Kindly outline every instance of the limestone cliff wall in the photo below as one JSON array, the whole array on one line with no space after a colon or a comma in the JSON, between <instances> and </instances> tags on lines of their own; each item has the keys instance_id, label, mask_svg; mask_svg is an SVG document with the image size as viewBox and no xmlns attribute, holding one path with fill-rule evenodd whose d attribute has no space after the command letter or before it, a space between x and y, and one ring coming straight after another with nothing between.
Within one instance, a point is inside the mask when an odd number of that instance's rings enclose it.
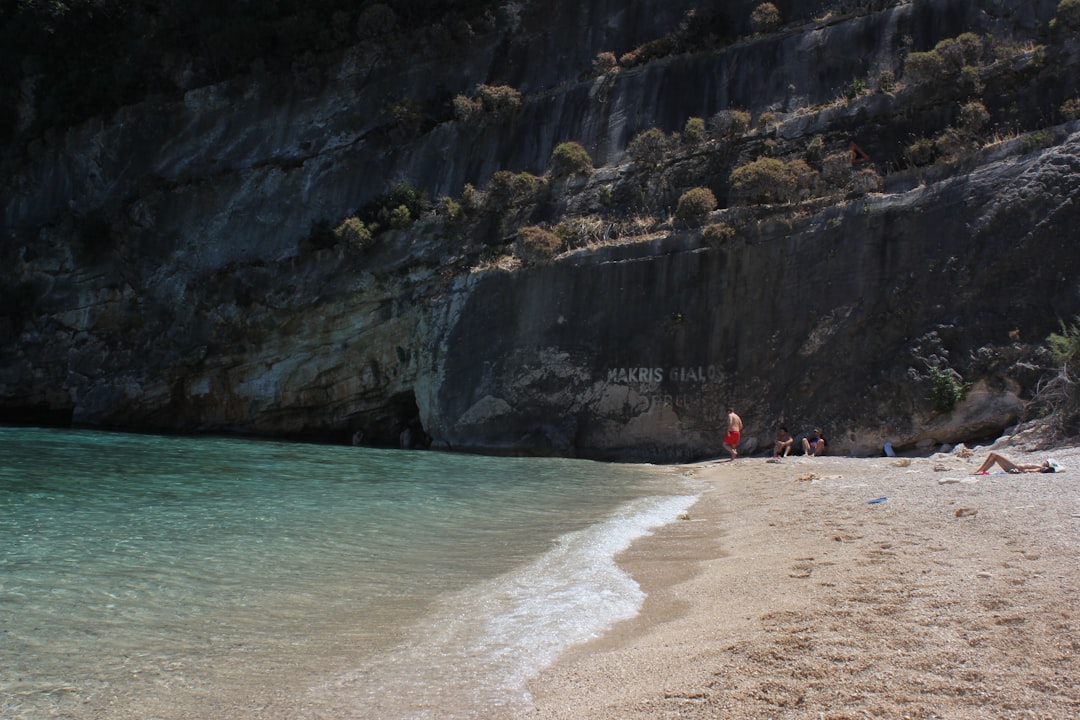
<instances>
[{"instance_id":1,"label":"limestone cliff wall","mask_svg":"<svg viewBox=\"0 0 1080 720\"><path fill-rule=\"evenodd\" d=\"M286 84L256 77L190 91L180 100L152 99L4 155L0 393L0 418L169 431L230 431L346 441L358 429L369 443L393 443L409 425L446 449L671 460L719 453L722 410L732 403L748 422L748 437L759 442L781 421L798 433L822 424L838 452L874 452L883 443L951 442L987 436L1022 418L1035 381L1032 347L1077 310L1078 254L1071 243L1079 138L1071 125L1055 125L1035 147L1018 137L943 173L891 170L877 191L791 211L732 207L715 215L740 229L731 241L710 244L698 231L669 224L651 236L567 252L549 264L508 268L482 262L475 243L431 219L383 235L371 250L309 244L313 223L339 221L404 179L439 197L508 169L542 173L556 143L578 139L602 168L580 197L650 195L624 157L627 141L645 127L679 130L687 118L733 108L781 113L834 100L852 79L899 67L903 54L966 30L1039 33L1055 12L1056 2L881 2L874 13L823 12L838 3L777 3L791 23L778 33L749 38L745 25L752 3L723 3L722 20L743 38L705 52L674 55L610 76L592 77L588 67L598 51L624 52L679 26L694 2L612 2L510 4L499 26L456 62L383 56L360 47L316 84ZM816 134L856 137L877 159L897 136L934 127L956 102L912 93L868 98L840 110L800 115L725 155L692 158L726 204L727 174L741 155ZM477 82L510 83L526 92L524 108L512 119L480 126L443 121L415 137L397 138L384 113L389 99L469 91ZM932 413L925 372L938 359L976 383L965 402L946 418ZM1032 108L1075 90L1075 70L1064 69ZM682 188L674 180L650 199L650 209L670 209ZM580 203L572 188L553 207Z\"/></svg>"}]
</instances>

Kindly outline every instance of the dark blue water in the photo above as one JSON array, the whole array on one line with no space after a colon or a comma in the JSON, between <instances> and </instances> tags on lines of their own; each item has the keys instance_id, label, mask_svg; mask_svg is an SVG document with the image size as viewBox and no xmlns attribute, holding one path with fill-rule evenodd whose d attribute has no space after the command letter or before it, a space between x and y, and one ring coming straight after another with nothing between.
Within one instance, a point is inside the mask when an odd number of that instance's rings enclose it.
<instances>
[{"instance_id":1,"label":"dark blue water","mask_svg":"<svg viewBox=\"0 0 1080 720\"><path fill-rule=\"evenodd\" d=\"M692 502L692 488L662 468L551 459L513 459L222 439L194 439L0 427L0 718L304 718L511 717L529 702L524 683L569 645L600 634L614 622L636 613L643 599L637 585L613 563L613 556L651 528L672 520Z\"/></svg>"}]
</instances>

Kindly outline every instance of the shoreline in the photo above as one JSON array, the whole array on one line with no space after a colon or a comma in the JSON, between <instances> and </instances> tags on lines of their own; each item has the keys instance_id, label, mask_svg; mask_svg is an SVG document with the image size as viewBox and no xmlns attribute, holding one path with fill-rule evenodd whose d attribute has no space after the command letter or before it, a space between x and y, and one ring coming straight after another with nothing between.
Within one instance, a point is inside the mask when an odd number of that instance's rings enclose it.
<instances>
[{"instance_id":1,"label":"shoreline","mask_svg":"<svg viewBox=\"0 0 1080 720\"><path fill-rule=\"evenodd\" d=\"M595 640L572 648L529 684L534 703L533 720L590 720L650 718L850 718L870 716L975 718L1014 717L1066 718L1080 712L1080 571L1080 447L1035 454L1007 448L1004 454L1022 463L1055 457L1065 473L972 476L987 447L968 458L944 454L915 458L752 458L679 466L707 486L685 520L676 521L635 542L618 560L648 594L641 612Z\"/></svg>"}]
</instances>

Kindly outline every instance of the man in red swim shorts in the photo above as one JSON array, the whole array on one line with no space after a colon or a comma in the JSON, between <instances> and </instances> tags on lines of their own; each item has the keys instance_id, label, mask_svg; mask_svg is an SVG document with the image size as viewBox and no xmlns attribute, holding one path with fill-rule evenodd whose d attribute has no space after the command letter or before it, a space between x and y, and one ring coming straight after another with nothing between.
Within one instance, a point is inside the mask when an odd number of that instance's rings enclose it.
<instances>
[{"instance_id":1,"label":"man in red swim shorts","mask_svg":"<svg viewBox=\"0 0 1080 720\"><path fill-rule=\"evenodd\" d=\"M743 422L730 406L727 410L727 417L728 421L726 434L723 441L723 446L731 454L731 460L734 460L738 456L737 447L740 441L741 433L743 426Z\"/></svg>"}]
</instances>

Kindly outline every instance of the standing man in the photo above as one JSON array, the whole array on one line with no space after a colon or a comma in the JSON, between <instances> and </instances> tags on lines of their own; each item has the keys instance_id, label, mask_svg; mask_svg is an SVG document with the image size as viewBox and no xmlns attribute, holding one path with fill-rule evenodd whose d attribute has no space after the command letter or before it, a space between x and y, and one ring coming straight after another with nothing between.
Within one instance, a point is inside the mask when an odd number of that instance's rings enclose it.
<instances>
[{"instance_id":1,"label":"standing man","mask_svg":"<svg viewBox=\"0 0 1080 720\"><path fill-rule=\"evenodd\" d=\"M724 448L730 453L732 462L738 456L737 447L740 441L741 433L743 426L743 422L730 406L727 410L727 431L723 441Z\"/></svg>"}]
</instances>

